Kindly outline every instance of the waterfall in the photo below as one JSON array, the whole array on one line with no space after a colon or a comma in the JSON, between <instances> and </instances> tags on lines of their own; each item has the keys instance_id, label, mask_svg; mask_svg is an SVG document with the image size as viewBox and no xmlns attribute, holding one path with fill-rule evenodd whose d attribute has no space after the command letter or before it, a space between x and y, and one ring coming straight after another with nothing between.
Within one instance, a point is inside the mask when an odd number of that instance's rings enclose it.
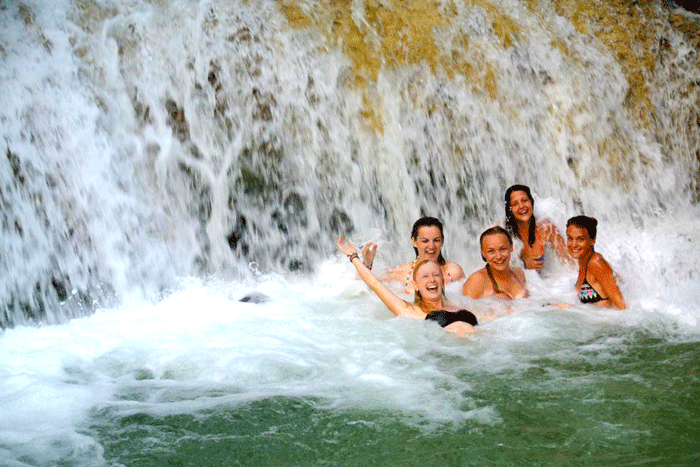
<instances>
[{"instance_id":1,"label":"waterfall","mask_svg":"<svg viewBox=\"0 0 700 467\"><path fill-rule=\"evenodd\" d=\"M696 260L686 258L685 250L700 238L697 211L700 150L699 16L666 2L478 0L452 1L187 1L33 0L0 5L0 105L2 233L0 251L0 325L4 328L27 323L58 323L132 296L155 297L175 286L179 278L191 276L243 279L266 273L310 274L332 254L336 233L346 233L356 241L379 240L381 260L388 265L410 257L409 227L420 214L439 216L446 226L448 255L461 262L475 254L476 237L483 229L503 220L503 192L511 183L525 183L534 190L540 211L561 226L569 215L585 213L599 218L601 236L632 291L640 293L661 274L663 290L682 285L700 273Z\"/></svg>"}]
</instances>

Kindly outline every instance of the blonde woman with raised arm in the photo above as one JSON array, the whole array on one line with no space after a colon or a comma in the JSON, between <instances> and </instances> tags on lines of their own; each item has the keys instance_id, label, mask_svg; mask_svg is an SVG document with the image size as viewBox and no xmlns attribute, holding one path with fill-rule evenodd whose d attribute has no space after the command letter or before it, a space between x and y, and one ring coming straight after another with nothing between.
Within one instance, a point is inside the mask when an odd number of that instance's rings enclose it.
<instances>
[{"instance_id":1,"label":"blonde woman with raised arm","mask_svg":"<svg viewBox=\"0 0 700 467\"><path fill-rule=\"evenodd\" d=\"M464 309L459 309L448 304L444 292L444 281L443 268L435 260L427 259L419 261L413 269L411 277L411 284L414 290L414 299L412 303L402 299L395 294L381 282L361 260L354 246L350 241L346 244L342 235L337 239L337 245L340 251L345 254L356 269L361 279L371 288L394 315L423 320L434 320L443 327L445 331L454 333L460 336L464 336L474 332L474 328L477 324L477 319L472 313Z\"/></svg>"}]
</instances>

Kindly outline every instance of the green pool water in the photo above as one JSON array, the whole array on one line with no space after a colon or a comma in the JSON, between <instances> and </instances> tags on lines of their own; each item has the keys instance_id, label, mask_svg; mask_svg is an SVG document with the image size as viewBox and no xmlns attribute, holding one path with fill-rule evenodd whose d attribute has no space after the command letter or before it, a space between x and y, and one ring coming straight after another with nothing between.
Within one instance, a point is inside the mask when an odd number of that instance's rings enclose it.
<instances>
[{"instance_id":1,"label":"green pool water","mask_svg":"<svg viewBox=\"0 0 700 467\"><path fill-rule=\"evenodd\" d=\"M550 349L549 355L519 355L517 365L501 369L475 369L472 361L432 352L432 362L472 388L453 395L465 415L462 421L439 422L415 413L392 410L367 408L338 409L319 398L274 396L239 404L226 403L204 410L163 416L141 413L122 415L108 407L94 412L89 431L104 446L107 461L130 466L352 466L385 465L417 466L552 465L685 466L700 462L700 379L700 350L697 342L676 342L632 332L624 336L596 336L591 342L571 342ZM207 395L209 399L226 396L222 393ZM140 391L140 397L149 397L148 389ZM124 400L135 395L122 394Z\"/></svg>"}]
</instances>

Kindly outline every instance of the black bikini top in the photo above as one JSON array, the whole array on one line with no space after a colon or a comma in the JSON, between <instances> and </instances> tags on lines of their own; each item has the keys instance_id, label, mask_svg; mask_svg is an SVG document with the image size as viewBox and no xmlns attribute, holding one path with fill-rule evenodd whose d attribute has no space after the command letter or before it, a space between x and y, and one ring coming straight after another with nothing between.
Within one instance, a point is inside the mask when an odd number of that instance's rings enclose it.
<instances>
[{"instance_id":1,"label":"black bikini top","mask_svg":"<svg viewBox=\"0 0 700 467\"><path fill-rule=\"evenodd\" d=\"M465 322L474 326L478 324L476 316L466 309L461 309L455 312L443 310L437 310L427 313L425 320L432 320L437 322L443 328L457 321Z\"/></svg>"}]
</instances>

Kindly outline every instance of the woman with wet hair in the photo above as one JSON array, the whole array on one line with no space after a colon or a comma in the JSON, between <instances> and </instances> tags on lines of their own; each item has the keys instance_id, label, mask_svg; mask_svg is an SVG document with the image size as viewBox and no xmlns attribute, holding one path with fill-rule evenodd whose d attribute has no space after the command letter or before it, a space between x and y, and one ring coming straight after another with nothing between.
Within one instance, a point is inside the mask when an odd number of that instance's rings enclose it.
<instances>
[{"instance_id":1,"label":"woman with wet hair","mask_svg":"<svg viewBox=\"0 0 700 467\"><path fill-rule=\"evenodd\" d=\"M594 248L597 232L597 219L581 215L570 218L567 222L567 247L572 257L578 262L579 272L576 284L576 290L581 303L592 304L601 307L615 307L622 310L626 308L626 304L616 281L614 272L602 255L596 252Z\"/></svg>"},{"instance_id":2,"label":"woman with wet hair","mask_svg":"<svg viewBox=\"0 0 700 467\"><path fill-rule=\"evenodd\" d=\"M445 331L454 333L460 336L464 336L474 332L474 328L477 324L476 316L466 309L459 309L448 304L444 292L444 275L442 266L433 259L422 259L413 268L410 279L412 288L414 292L414 299L412 303L400 298L384 285L359 258L357 251L351 242L345 243L342 234L337 241L337 245L340 251L346 255L357 271L361 279L371 288L394 315L407 317L415 319L436 321Z\"/></svg>"},{"instance_id":3,"label":"woman with wet hair","mask_svg":"<svg viewBox=\"0 0 700 467\"><path fill-rule=\"evenodd\" d=\"M409 294L413 292L411 277L416 265L424 259L431 259L439 264L443 273L445 284L465 278L463 270L457 263L445 260L442 253L444 242L443 225L437 218L425 216L419 219L412 225L411 240L416 256L415 260L397 266L386 273L384 280L389 281L400 281L404 287L404 293ZM363 262L367 268L371 269L377 248L376 244L369 242L363 247Z\"/></svg>"},{"instance_id":4,"label":"woman with wet hair","mask_svg":"<svg viewBox=\"0 0 700 467\"><path fill-rule=\"evenodd\" d=\"M484 231L480 237L480 243L482 259L486 262L485 267L476 271L469 276L462 287L462 294L475 299L491 296L505 300L510 300L529 297L529 293L525 285L525 277L521 268L511 268L510 263L511 254L513 250L512 238L506 230L499 226L495 226Z\"/></svg>"},{"instance_id":5,"label":"woman with wet hair","mask_svg":"<svg viewBox=\"0 0 700 467\"><path fill-rule=\"evenodd\" d=\"M534 215L534 200L528 186L523 185L513 185L505 191L505 226L509 233L522 241L523 247L520 253L520 257L526 269L534 269L540 271L545 263L545 247L548 243L559 257L569 264L575 265L566 248L566 243L554 224L548 220L537 221Z\"/></svg>"}]
</instances>

